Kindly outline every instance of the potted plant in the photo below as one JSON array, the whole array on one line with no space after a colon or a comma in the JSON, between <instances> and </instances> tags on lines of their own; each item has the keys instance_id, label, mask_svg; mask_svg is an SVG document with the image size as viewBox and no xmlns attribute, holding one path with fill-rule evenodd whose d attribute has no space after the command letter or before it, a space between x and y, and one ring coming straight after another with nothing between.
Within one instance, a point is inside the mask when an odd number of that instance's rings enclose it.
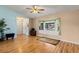
<instances>
[{"instance_id":1,"label":"potted plant","mask_svg":"<svg viewBox=\"0 0 79 59\"><path fill-rule=\"evenodd\" d=\"M1 41L4 40L4 36L5 38L4 33L5 30L9 30L9 28L6 28L7 24L5 23L5 19L3 18L1 19L0 20L0 39Z\"/></svg>"}]
</instances>

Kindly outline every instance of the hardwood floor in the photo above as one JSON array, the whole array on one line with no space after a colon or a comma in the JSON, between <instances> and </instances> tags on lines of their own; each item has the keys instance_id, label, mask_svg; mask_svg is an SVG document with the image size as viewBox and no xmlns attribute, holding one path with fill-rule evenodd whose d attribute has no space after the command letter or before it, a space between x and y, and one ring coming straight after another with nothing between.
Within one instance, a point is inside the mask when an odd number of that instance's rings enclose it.
<instances>
[{"instance_id":1,"label":"hardwood floor","mask_svg":"<svg viewBox=\"0 0 79 59\"><path fill-rule=\"evenodd\" d=\"M5 40L7 41L0 42L0 52L3 53L79 53L79 45L77 45L70 43L59 41L61 42L57 45L56 46L48 43L43 42L39 40L36 40L40 37L36 37L32 36L28 37L23 35L20 35L14 40L9 39L11 40Z\"/></svg>"}]
</instances>

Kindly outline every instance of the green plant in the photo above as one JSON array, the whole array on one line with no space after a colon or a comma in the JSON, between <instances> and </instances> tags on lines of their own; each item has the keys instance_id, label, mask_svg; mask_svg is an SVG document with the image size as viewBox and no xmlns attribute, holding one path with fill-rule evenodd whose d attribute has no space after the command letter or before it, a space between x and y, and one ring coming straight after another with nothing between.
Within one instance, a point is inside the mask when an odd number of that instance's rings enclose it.
<instances>
[{"instance_id":1,"label":"green plant","mask_svg":"<svg viewBox=\"0 0 79 59\"><path fill-rule=\"evenodd\" d=\"M9 28L6 28L7 24L5 23L5 19L3 18L1 19L0 20L0 30L1 38L5 37L4 36L4 32L5 30L9 30Z\"/></svg>"}]
</instances>

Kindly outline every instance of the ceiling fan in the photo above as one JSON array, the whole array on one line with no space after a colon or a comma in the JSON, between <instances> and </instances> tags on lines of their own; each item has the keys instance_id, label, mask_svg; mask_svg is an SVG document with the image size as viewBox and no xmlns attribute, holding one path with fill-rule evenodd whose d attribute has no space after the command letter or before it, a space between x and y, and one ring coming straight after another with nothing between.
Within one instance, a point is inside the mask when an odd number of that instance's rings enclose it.
<instances>
[{"instance_id":1,"label":"ceiling fan","mask_svg":"<svg viewBox=\"0 0 79 59\"><path fill-rule=\"evenodd\" d=\"M37 6L33 5L32 8L25 8L31 11L29 12L32 13L41 13L39 12L46 10L44 9L39 8L39 6Z\"/></svg>"}]
</instances>

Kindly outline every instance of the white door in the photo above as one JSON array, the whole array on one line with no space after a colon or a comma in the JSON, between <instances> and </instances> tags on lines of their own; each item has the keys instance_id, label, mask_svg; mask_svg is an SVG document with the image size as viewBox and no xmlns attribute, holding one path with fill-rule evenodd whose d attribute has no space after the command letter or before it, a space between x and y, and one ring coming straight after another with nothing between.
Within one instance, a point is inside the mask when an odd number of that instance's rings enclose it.
<instances>
[{"instance_id":1,"label":"white door","mask_svg":"<svg viewBox=\"0 0 79 59\"><path fill-rule=\"evenodd\" d=\"M17 34L23 34L23 24L22 19L17 19Z\"/></svg>"},{"instance_id":2,"label":"white door","mask_svg":"<svg viewBox=\"0 0 79 59\"><path fill-rule=\"evenodd\" d=\"M29 19L27 18L17 18L17 34L22 34L29 35L29 26L28 28L29 23Z\"/></svg>"},{"instance_id":3,"label":"white door","mask_svg":"<svg viewBox=\"0 0 79 59\"><path fill-rule=\"evenodd\" d=\"M23 34L28 35L29 35L29 19L27 18L26 17L23 21Z\"/></svg>"}]
</instances>

